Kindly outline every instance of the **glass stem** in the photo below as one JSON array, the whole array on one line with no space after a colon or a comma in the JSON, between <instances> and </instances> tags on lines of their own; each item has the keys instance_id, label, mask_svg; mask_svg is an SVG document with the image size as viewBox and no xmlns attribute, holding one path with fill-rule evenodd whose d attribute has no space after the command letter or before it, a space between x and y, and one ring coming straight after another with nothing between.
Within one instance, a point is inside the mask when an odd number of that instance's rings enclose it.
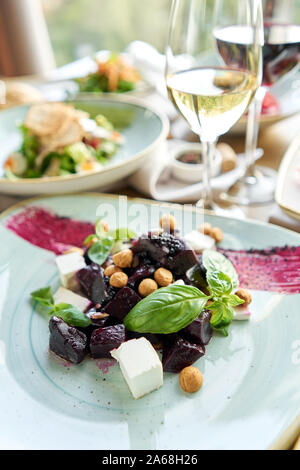
<instances>
[{"instance_id":1,"label":"glass stem","mask_svg":"<svg viewBox=\"0 0 300 470\"><path fill-rule=\"evenodd\" d=\"M255 157L257 146L260 120L262 105L265 96L266 90L264 87L260 87L257 91L253 100L249 108L248 115L247 123L246 140L246 147L245 151L246 155L246 167L245 176L250 184L252 178L254 183L257 177L257 172L255 166Z\"/></svg>"},{"instance_id":2,"label":"glass stem","mask_svg":"<svg viewBox=\"0 0 300 470\"><path fill-rule=\"evenodd\" d=\"M202 144L203 169L203 182L202 199L197 204L202 206L202 208L213 210L214 205L213 200L211 187L210 183L211 167L211 163L214 156L215 150L215 145L216 145L215 141L208 142L203 141Z\"/></svg>"}]
</instances>

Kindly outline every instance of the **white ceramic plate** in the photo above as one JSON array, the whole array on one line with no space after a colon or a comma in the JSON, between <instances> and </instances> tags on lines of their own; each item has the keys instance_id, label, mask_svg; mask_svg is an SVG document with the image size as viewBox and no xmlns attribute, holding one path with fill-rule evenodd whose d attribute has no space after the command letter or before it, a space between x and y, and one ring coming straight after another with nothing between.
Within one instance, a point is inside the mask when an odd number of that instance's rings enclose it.
<instances>
[{"instance_id":1,"label":"white ceramic plate","mask_svg":"<svg viewBox=\"0 0 300 470\"><path fill-rule=\"evenodd\" d=\"M18 122L22 122L29 106L17 107L0 112L0 192L15 195L28 195L62 193L102 188L125 178L138 169L145 159L154 158L157 152L163 155L165 142L169 129L169 122L164 113L154 109L143 101L135 97L110 95L97 98L78 97L72 101L78 108L86 110L95 115L101 113L107 116L125 137L125 142L102 170L59 177L51 177L28 179L9 180L3 177L3 164L9 153L18 149L21 142L21 135L17 127Z\"/></svg>"},{"instance_id":2,"label":"white ceramic plate","mask_svg":"<svg viewBox=\"0 0 300 470\"><path fill-rule=\"evenodd\" d=\"M177 374L165 374L163 388L137 401L132 398L118 366L111 367L104 375L92 359L87 358L79 366L63 367L49 356L48 347L49 335L47 318L37 312L29 300L30 292L48 284L55 288L59 283L54 254L28 243L6 228L5 224L11 216L30 206L41 206L52 210L61 215L94 222L99 204L108 204L120 216L117 196L85 194L34 199L14 207L2 215L0 226L1 249L0 254L0 447L4 449L246 449L288 448L300 430L299 344L300 338L299 295L287 295L253 290L252 317L249 322L233 322L228 338L215 336L207 347L206 355L195 363L204 375L204 387L195 395L187 395L180 390ZM223 247L236 249L265 248L271 246L300 245L299 234L272 225L207 215L207 221L222 228L224 232ZM178 221L180 217L180 206L135 199L127 200L129 213L137 215L132 209L139 207L146 219L151 216L155 222L162 213L171 209ZM194 210L190 208L187 214L194 216ZM142 222L141 231L146 229Z\"/></svg>"}]
</instances>

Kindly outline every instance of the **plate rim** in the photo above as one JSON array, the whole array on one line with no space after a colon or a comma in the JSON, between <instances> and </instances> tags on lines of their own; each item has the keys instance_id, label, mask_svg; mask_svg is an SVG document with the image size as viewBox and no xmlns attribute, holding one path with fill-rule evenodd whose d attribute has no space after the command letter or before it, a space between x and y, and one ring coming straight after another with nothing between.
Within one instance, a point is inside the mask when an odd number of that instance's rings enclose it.
<instances>
[{"instance_id":1,"label":"plate rim","mask_svg":"<svg viewBox=\"0 0 300 470\"><path fill-rule=\"evenodd\" d=\"M123 195L95 192L87 192L85 193L79 192L67 194L61 194L41 195L27 198L12 205L0 213L0 223L9 215L15 211L24 207L37 200L45 200L57 198L71 198L72 196L96 198L115 199ZM280 434L276 436L266 450L286 450L290 448L300 431L300 411L289 424ZM267 228L271 228L283 232L287 232L293 234L295 238L299 237L299 244L300 242L300 234L292 230L266 222L247 218L243 219L239 219L215 214L212 211L200 209L194 205L188 204L187 209L193 212L199 211L205 214L214 216L222 219L240 221L253 225L258 225ZM140 197L126 196L128 200L133 201L141 202L149 206L153 205L157 205L168 208L177 207L178 209L178 203L159 201Z\"/></svg>"},{"instance_id":2,"label":"plate rim","mask_svg":"<svg viewBox=\"0 0 300 470\"><path fill-rule=\"evenodd\" d=\"M114 96L113 95L95 98L91 97L79 97L68 100L64 100L66 103L74 101L79 101L95 103L102 101L120 102L125 104L129 104L136 106L145 110L149 110L158 117L162 125L162 128L157 138L148 146L136 154L130 159L130 163L135 162L142 158L168 136L170 128L170 124L168 118L164 112L160 111L157 107L147 103L145 100L134 96ZM127 159L126 161L98 170L94 170L80 174L76 173L72 175L58 176L38 178L19 178L16 180L10 180L0 176L0 190L2 185L5 186L17 186L20 182L20 185L52 183L79 180L88 176L106 173L115 169L119 169L129 164ZM30 106L30 105L16 106L14 109L22 108ZM7 110L3 110L4 113Z\"/></svg>"},{"instance_id":3,"label":"plate rim","mask_svg":"<svg viewBox=\"0 0 300 470\"><path fill-rule=\"evenodd\" d=\"M0 221L5 218L11 213L39 199L53 199L59 197L67 198L72 196L97 198L99 197L107 199L111 198L116 199L120 197L125 197L130 201L135 201L149 205L155 205L174 208L185 205L187 210L194 212L198 211L208 215L216 217L220 219L240 221L253 225L259 225L265 227L272 228L275 230L287 232L299 238L300 243L300 234L290 229L280 226L259 220L251 219L247 217L240 219L232 216L216 215L213 211L205 209L201 209L192 204L188 204L173 202L161 201L137 196L129 196L125 194L105 193L94 191L90 191L84 192L76 191L74 192L66 193L44 194L38 195L23 199L17 202L0 212Z\"/></svg>"}]
</instances>

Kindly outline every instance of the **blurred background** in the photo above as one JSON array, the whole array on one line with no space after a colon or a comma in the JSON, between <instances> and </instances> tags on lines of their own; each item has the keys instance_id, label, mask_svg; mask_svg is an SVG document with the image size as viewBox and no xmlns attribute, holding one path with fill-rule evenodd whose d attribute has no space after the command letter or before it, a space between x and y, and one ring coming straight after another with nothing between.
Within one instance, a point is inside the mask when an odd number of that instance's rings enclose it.
<instances>
[{"instance_id":1,"label":"blurred background","mask_svg":"<svg viewBox=\"0 0 300 470\"><path fill-rule=\"evenodd\" d=\"M164 49L166 41L167 27L171 0L151 0L151 2L142 2L138 0L24 0L1 0L0 5L0 75L11 76L42 73L56 66L60 66L88 55L92 55L97 51L103 49L122 51L132 40L142 40L150 43L160 51Z\"/></svg>"}]
</instances>

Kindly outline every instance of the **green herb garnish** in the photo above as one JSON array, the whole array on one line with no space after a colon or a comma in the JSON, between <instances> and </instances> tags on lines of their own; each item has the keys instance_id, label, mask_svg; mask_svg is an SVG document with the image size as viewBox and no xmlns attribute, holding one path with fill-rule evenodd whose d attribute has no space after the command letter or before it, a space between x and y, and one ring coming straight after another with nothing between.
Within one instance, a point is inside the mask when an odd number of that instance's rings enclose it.
<instances>
[{"instance_id":1,"label":"green herb garnish","mask_svg":"<svg viewBox=\"0 0 300 470\"><path fill-rule=\"evenodd\" d=\"M177 332L191 323L200 313L204 308L209 298L197 288L192 286L186 286L172 285L157 290L136 304L124 319L124 325L129 330L146 333L168 334Z\"/></svg>"},{"instance_id":2,"label":"green herb garnish","mask_svg":"<svg viewBox=\"0 0 300 470\"><path fill-rule=\"evenodd\" d=\"M49 315L54 315L59 317L63 319L68 325L72 326L85 327L91 324L91 319L78 309L71 304L61 303L55 305L51 287L47 286L31 293L31 296L35 301L49 309Z\"/></svg>"},{"instance_id":3,"label":"green herb garnish","mask_svg":"<svg viewBox=\"0 0 300 470\"><path fill-rule=\"evenodd\" d=\"M231 292L238 284L238 278L234 268L230 261L221 254L214 252L208 251L203 253L204 260L207 273L208 291L209 295L207 295L197 288L192 286L171 285L167 287L159 289L142 300L128 313L124 320L124 324L127 329L142 333L168 334L177 332L194 321L205 307L210 299L212 302L207 308L212 311L211 325L217 331L226 336L228 335L228 327L233 319L233 307L244 302ZM222 267L226 272L219 271L218 267ZM210 258L210 253L213 253L213 259Z\"/></svg>"},{"instance_id":4,"label":"green herb garnish","mask_svg":"<svg viewBox=\"0 0 300 470\"><path fill-rule=\"evenodd\" d=\"M120 251L122 243L120 242L134 238L137 236L135 232L127 228L121 228L114 230L105 231L100 219L98 219L95 225L95 233L90 235L84 240L84 244L88 244L91 240L96 238L98 240L88 249L88 255L91 260L92 261L100 265L102 265L106 260L111 252Z\"/></svg>"}]
</instances>

